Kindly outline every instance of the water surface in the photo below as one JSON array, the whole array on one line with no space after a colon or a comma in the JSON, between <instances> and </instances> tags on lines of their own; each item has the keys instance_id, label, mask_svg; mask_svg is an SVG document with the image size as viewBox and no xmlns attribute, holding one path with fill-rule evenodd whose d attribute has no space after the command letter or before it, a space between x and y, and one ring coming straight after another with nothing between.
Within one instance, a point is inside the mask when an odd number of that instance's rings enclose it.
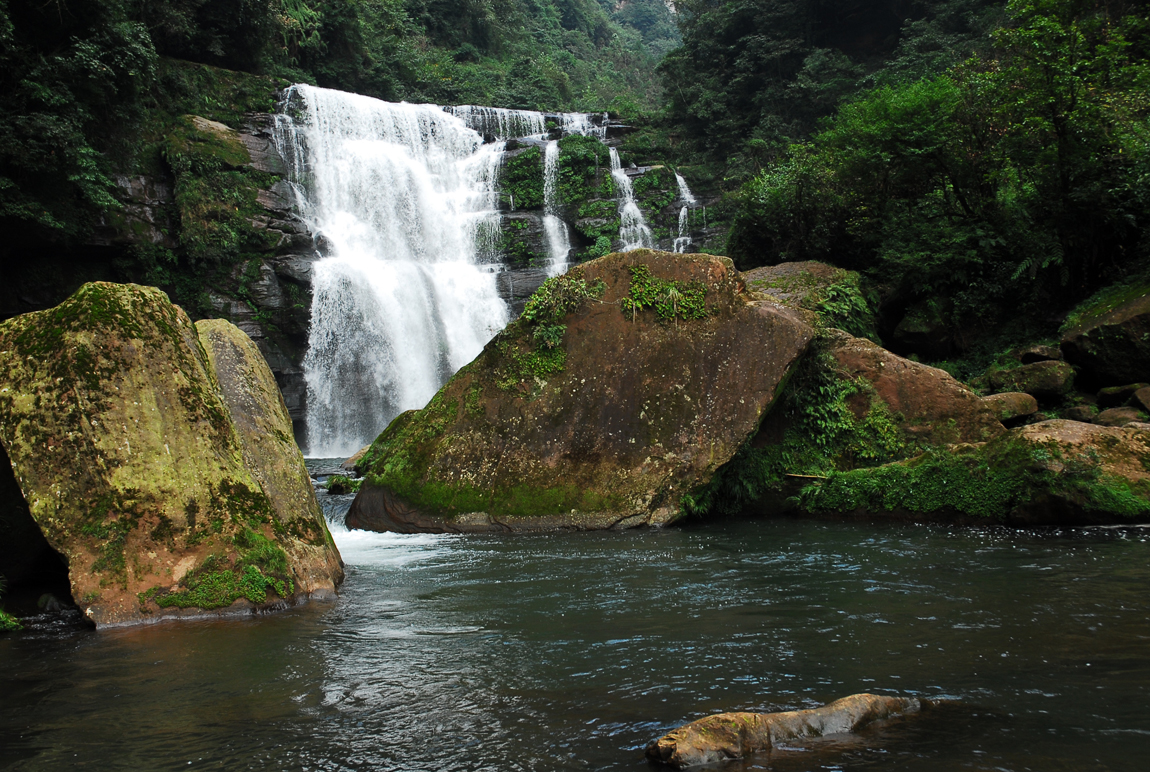
<instances>
[{"instance_id":1,"label":"water surface","mask_svg":"<svg viewBox=\"0 0 1150 772\"><path fill-rule=\"evenodd\" d=\"M0 638L0 762L5 769L562 770L645 770L642 746L673 727L714 711L808 708L859 691L958 699L964 707L865 736L855 743L826 743L723 767L729 770L1141 770L1150 747L1150 623L1150 541L1142 531L1021 532L785 521L739 521L688 529L505 537L372 534L335 529L348 577L337 602L308 604L274 615L65 634L35 633Z\"/></svg>"}]
</instances>

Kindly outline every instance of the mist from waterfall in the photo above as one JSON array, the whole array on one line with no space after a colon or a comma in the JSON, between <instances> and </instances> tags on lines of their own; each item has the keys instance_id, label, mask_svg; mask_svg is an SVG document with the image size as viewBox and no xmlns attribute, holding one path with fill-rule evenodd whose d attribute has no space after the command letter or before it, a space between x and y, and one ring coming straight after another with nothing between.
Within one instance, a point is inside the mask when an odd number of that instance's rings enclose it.
<instances>
[{"instance_id":1,"label":"mist from waterfall","mask_svg":"<svg viewBox=\"0 0 1150 772\"><path fill-rule=\"evenodd\" d=\"M654 248L654 238L651 230L647 225L644 217L636 202L631 182L622 166L617 150L612 146L609 151L612 176L618 189L618 204L620 219L619 239L623 242L622 251L629 251L641 248Z\"/></svg>"},{"instance_id":2,"label":"mist from waterfall","mask_svg":"<svg viewBox=\"0 0 1150 772\"><path fill-rule=\"evenodd\" d=\"M542 115L458 107L453 114L436 105L393 104L354 94L298 85L289 88L277 126L277 143L289 163L302 217L321 246L322 258L313 265L311 326L304 368L307 391L307 452L313 456L344 456L371 442L400 411L422 408L451 374L476 356L488 340L508 321L508 309L497 293L495 266L483 264L479 248L498 228L496 187L503 142L487 143L466 121L481 122L487 135L543 126Z\"/></svg>"},{"instance_id":3,"label":"mist from waterfall","mask_svg":"<svg viewBox=\"0 0 1150 772\"><path fill-rule=\"evenodd\" d=\"M559 166L559 148L558 141L551 140L546 145L544 155L544 210L543 223L548 252L547 276L556 276L564 272L567 267L571 245L566 223L560 217L558 184Z\"/></svg>"},{"instance_id":4,"label":"mist from waterfall","mask_svg":"<svg viewBox=\"0 0 1150 772\"><path fill-rule=\"evenodd\" d=\"M683 205L679 212L678 225L678 234L673 243L673 251L677 253L685 253L688 247L693 243L689 233L689 208L697 203L686 181L677 171L675 175Z\"/></svg>"}]
</instances>

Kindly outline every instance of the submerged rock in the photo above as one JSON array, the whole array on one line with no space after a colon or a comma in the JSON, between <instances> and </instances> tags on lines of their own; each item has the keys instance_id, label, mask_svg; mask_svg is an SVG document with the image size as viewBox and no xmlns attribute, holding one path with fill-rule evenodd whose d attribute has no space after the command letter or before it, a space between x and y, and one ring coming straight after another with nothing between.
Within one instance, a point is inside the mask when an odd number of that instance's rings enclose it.
<instances>
[{"instance_id":1,"label":"submerged rock","mask_svg":"<svg viewBox=\"0 0 1150 772\"><path fill-rule=\"evenodd\" d=\"M769 751L776 745L788 741L855 732L877 721L918 713L926 703L917 699L864 694L856 694L838 700L820 708L764 714L747 712L727 713L709 716L681 727L647 745L646 757L677 769L741 758L758 752Z\"/></svg>"},{"instance_id":2,"label":"submerged rock","mask_svg":"<svg viewBox=\"0 0 1150 772\"><path fill-rule=\"evenodd\" d=\"M400 531L477 531L610 528L666 523L678 516L680 496L709 479L755 431L795 361L803 354L814 333L794 310L748 296L730 259L702 255L681 255L641 250L599 258L543 285L520 318L492 340L478 358L458 372L425 409L402 414L379 436L362 462L368 476L347 516L348 527Z\"/></svg>"},{"instance_id":3,"label":"submerged rock","mask_svg":"<svg viewBox=\"0 0 1150 772\"><path fill-rule=\"evenodd\" d=\"M329 535L300 454L293 441L290 420L270 370L249 338L228 322L208 321L195 324L158 289L92 282L56 308L20 316L0 324L0 438L30 516L53 550L66 558L73 599L96 624L130 623L176 614L228 608L255 608L333 592L343 576L338 553Z\"/></svg>"}]
</instances>

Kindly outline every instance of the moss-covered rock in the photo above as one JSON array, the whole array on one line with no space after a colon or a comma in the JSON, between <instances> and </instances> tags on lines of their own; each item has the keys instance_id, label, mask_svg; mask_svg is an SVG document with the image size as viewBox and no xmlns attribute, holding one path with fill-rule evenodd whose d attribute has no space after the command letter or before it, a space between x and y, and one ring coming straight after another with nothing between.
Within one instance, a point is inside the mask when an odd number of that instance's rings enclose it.
<instances>
[{"instance_id":1,"label":"moss-covered rock","mask_svg":"<svg viewBox=\"0 0 1150 772\"><path fill-rule=\"evenodd\" d=\"M966 444L929 452L906 461L834 474L803 489L800 504L807 512L966 522L1001 522L1021 525L1141 522L1150 519L1150 433L1137 428L1113 428L1060 419L1030 424L984 444Z\"/></svg>"},{"instance_id":2,"label":"moss-covered rock","mask_svg":"<svg viewBox=\"0 0 1150 772\"><path fill-rule=\"evenodd\" d=\"M699 515L730 514L749 512L771 515L794 510L797 494L804 485L842 471L876 466L912 457L927 450L945 448L955 443L981 443L1005 433L993 408L943 370L904 359L867 340L854 337L840 330L824 330L788 383L786 390L765 418L758 433L714 477L711 483L692 492L687 503L692 512Z\"/></svg>"},{"instance_id":3,"label":"moss-covered rock","mask_svg":"<svg viewBox=\"0 0 1150 772\"><path fill-rule=\"evenodd\" d=\"M1061 400L1073 390L1075 369L1065 362L1055 361L1038 361L1010 369L993 371L989 377L990 386L997 391L1022 392L1030 395L1041 401L1054 401Z\"/></svg>"},{"instance_id":4,"label":"moss-covered rock","mask_svg":"<svg viewBox=\"0 0 1150 772\"><path fill-rule=\"evenodd\" d=\"M1150 371L1150 282L1143 281L1110 289L1091 298L1073 311L1064 326L1061 348L1066 360L1082 369L1083 381L1097 386L1116 385L1143 380Z\"/></svg>"},{"instance_id":5,"label":"moss-covered rock","mask_svg":"<svg viewBox=\"0 0 1150 772\"><path fill-rule=\"evenodd\" d=\"M381 530L475 531L621 527L669 522L680 514L680 496L708 479L752 435L797 358L805 351L814 331L786 307L750 298L729 259L698 255L678 255L642 250L594 260L542 286L518 320L492 340L477 359L462 369L422 411L401 414L377 439L362 463L369 473L347 517L348 526Z\"/></svg>"},{"instance_id":6,"label":"moss-covered rock","mask_svg":"<svg viewBox=\"0 0 1150 772\"><path fill-rule=\"evenodd\" d=\"M54 309L19 316L0 325L0 436L30 514L52 547L67 558L73 598L96 624L126 623L191 610L263 606L312 594L330 594L342 578L340 563L291 435L291 423L270 372L249 338L226 322L204 322L198 327L158 289L92 282Z\"/></svg>"},{"instance_id":7,"label":"moss-covered rock","mask_svg":"<svg viewBox=\"0 0 1150 772\"><path fill-rule=\"evenodd\" d=\"M815 261L800 261L783 263L753 269L744 273L748 290L783 304L813 313L819 325L843 330L855 336L877 339L874 315L860 287L860 274Z\"/></svg>"},{"instance_id":8,"label":"moss-covered rock","mask_svg":"<svg viewBox=\"0 0 1150 772\"><path fill-rule=\"evenodd\" d=\"M1030 416L1037 412L1038 408L1037 400L1032 395L1020 392L1006 392L985 397L981 401L993 410L999 421L1007 422Z\"/></svg>"}]
</instances>

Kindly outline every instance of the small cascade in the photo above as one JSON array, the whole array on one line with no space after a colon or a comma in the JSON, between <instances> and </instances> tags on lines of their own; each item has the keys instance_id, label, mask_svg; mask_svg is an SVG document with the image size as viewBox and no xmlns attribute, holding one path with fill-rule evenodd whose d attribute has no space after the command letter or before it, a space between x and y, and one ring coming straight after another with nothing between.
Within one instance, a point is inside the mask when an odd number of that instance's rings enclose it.
<instances>
[{"instance_id":1,"label":"small cascade","mask_svg":"<svg viewBox=\"0 0 1150 772\"><path fill-rule=\"evenodd\" d=\"M690 207L698 203L689 188L686 181L677 171L675 175L683 205L679 213L678 232L678 237L673 240L673 251L677 253L685 253L688 247L693 243L689 233L689 227L688 223Z\"/></svg>"},{"instance_id":2,"label":"small cascade","mask_svg":"<svg viewBox=\"0 0 1150 772\"><path fill-rule=\"evenodd\" d=\"M596 125L592 118L591 114L579 113L568 113L562 115L562 130L565 135L577 135L594 137L602 141L606 138L607 126L606 112L600 116L600 124Z\"/></svg>"},{"instance_id":3,"label":"small cascade","mask_svg":"<svg viewBox=\"0 0 1150 772\"><path fill-rule=\"evenodd\" d=\"M571 245L566 223L561 219L558 197L559 148L558 141L552 140L546 144L544 156L544 214L543 221L548 251L548 261L547 270L548 276L556 276L566 271Z\"/></svg>"},{"instance_id":4,"label":"small cascade","mask_svg":"<svg viewBox=\"0 0 1150 772\"><path fill-rule=\"evenodd\" d=\"M541 112L469 105L443 107L443 109L458 118L469 128L494 141L502 141L513 138L524 137L542 137L546 132L546 118Z\"/></svg>"},{"instance_id":5,"label":"small cascade","mask_svg":"<svg viewBox=\"0 0 1150 772\"><path fill-rule=\"evenodd\" d=\"M652 248L654 244L653 234L636 202L631 182L622 167L617 150L612 147L609 151L612 176L618 188L618 205L620 217L619 238L623 242L622 251L628 251L641 248Z\"/></svg>"},{"instance_id":6,"label":"small cascade","mask_svg":"<svg viewBox=\"0 0 1150 772\"><path fill-rule=\"evenodd\" d=\"M433 105L387 103L367 97L298 84L288 90L275 138L290 166L301 215L323 246L324 255L313 268L311 324L304 368L307 387L307 452L314 456L346 456L371 441L401 411L423 407L450 375L477 355L492 335L508 321L508 309L498 295L494 267L483 263L484 234L498 228L496 185L503 143L489 144L463 120ZM511 125L516 118L490 113L490 120Z\"/></svg>"}]
</instances>

